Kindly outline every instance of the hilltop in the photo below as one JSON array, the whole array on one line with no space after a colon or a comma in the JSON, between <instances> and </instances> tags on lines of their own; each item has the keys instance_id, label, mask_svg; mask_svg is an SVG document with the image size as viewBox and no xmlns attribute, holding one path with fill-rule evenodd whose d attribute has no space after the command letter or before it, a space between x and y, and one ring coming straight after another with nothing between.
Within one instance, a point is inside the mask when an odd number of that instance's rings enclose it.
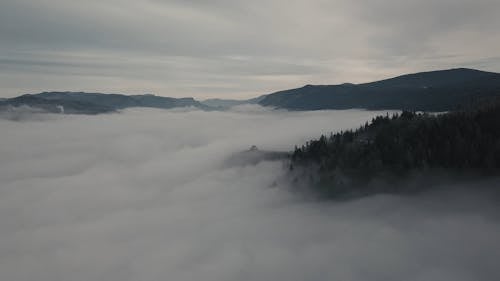
<instances>
[{"instance_id":1,"label":"hilltop","mask_svg":"<svg viewBox=\"0 0 500 281\"><path fill-rule=\"evenodd\" d=\"M409 74L375 82L360 84L345 83L338 85L307 85L300 88L282 91L270 94L260 101L260 105L292 110L313 110L361 108L366 109L383 109L429 111L445 111L454 110L477 100L500 95L500 74L470 69L460 68L454 69Z\"/></svg>"}]
</instances>

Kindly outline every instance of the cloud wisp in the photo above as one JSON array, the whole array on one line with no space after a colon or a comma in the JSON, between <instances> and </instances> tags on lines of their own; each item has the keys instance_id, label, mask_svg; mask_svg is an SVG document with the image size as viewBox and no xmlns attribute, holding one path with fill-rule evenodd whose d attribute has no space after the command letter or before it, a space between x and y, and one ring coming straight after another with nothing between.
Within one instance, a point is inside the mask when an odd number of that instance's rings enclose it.
<instances>
[{"instance_id":1,"label":"cloud wisp","mask_svg":"<svg viewBox=\"0 0 500 281\"><path fill-rule=\"evenodd\" d=\"M224 166L225 159L253 144L264 149L286 151L314 136L334 130L353 128L374 116L377 112L351 110L341 111L293 112L269 111L255 107L244 107L229 112L206 112L194 110L128 110L121 114L90 116L56 116L37 121L35 117L19 122L0 119L0 128L3 132L0 150L0 279L16 281L101 280L287 280L496 280L500 274L497 264L500 254L500 223L496 198L463 192L445 193L429 193L413 197L375 196L349 202L330 203L309 201L294 194L285 186L272 186L275 179L284 173L280 161L243 166Z\"/></svg>"}]
</instances>

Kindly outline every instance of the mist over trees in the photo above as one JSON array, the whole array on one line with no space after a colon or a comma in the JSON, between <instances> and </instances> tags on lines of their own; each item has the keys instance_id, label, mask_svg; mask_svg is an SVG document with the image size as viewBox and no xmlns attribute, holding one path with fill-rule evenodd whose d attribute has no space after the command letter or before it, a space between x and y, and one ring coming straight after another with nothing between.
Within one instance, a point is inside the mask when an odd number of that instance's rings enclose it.
<instances>
[{"instance_id":1,"label":"mist over trees","mask_svg":"<svg viewBox=\"0 0 500 281\"><path fill-rule=\"evenodd\" d=\"M305 178L315 186L317 190L328 195L335 196L351 193L371 193L377 191L400 192L406 191L404 185L396 184L415 174L436 176L449 173L465 176L474 174L484 176L498 174L500 167L500 132L498 122L500 118L500 103L495 101L471 109L437 115L404 111L400 114L395 114L375 117L357 130L348 130L330 134L308 142L300 147L296 147L291 158L290 169L296 179Z\"/></svg>"},{"instance_id":2,"label":"mist over trees","mask_svg":"<svg viewBox=\"0 0 500 281\"><path fill-rule=\"evenodd\" d=\"M497 280L500 272L497 262L500 258L498 196L478 192L476 188L499 185L496 179L459 184L463 192L442 192L427 192L413 196L377 195L339 203L311 200L295 192L286 180L288 175L281 160L254 161L251 154L237 154L254 144L260 148L254 153L270 151L289 151L294 145L333 130L346 131L384 113L361 110L293 112L266 109L255 106L225 111L204 111L191 108L167 110L136 108L123 110L120 114L81 115L33 114L32 118L16 121L0 118L0 127L3 131L0 155L0 280L18 281L91 280L121 281L192 280L226 281L284 280L441 280L446 281ZM247 161L236 163L229 161L234 155L246 157Z\"/></svg>"}]
</instances>

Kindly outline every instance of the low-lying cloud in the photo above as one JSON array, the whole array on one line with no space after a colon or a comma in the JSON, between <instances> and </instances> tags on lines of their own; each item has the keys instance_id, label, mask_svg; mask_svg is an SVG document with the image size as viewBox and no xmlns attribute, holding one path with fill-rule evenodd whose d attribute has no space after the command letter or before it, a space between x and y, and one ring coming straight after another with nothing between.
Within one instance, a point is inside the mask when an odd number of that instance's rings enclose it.
<instances>
[{"instance_id":1,"label":"low-lying cloud","mask_svg":"<svg viewBox=\"0 0 500 281\"><path fill-rule=\"evenodd\" d=\"M356 127L378 113L358 110L305 112L270 111L256 107L242 107L230 112L206 112L194 110L156 110L134 109L118 114L91 116L71 116L53 115L47 120L26 119L22 122L0 119L2 134L0 149L0 279L13 281L102 280L112 281L141 280L424 280L497 280L500 274L497 264L500 257L500 224L496 197L457 192L428 193L411 197L375 196L348 202L313 202L294 194L285 186L272 184L284 173L282 162L263 161L255 165L224 165L226 159L252 145L268 150L287 151L313 137L334 130ZM491 185L499 182L490 180L476 185Z\"/></svg>"}]
</instances>

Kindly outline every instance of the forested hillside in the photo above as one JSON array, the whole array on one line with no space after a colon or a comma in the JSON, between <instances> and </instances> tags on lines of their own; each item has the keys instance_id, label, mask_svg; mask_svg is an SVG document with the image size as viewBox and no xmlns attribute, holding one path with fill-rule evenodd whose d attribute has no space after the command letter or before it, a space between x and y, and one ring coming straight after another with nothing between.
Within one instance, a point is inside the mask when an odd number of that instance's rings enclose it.
<instances>
[{"instance_id":1,"label":"forested hillside","mask_svg":"<svg viewBox=\"0 0 500 281\"><path fill-rule=\"evenodd\" d=\"M304 178L313 183L317 190L330 195L346 194L351 192L368 193L375 191L384 191L399 192L403 185L394 184L415 174L436 176L458 174L464 175L469 174L492 175L498 174L500 166L500 103L496 101L472 109L437 115L404 111L400 114L380 116L356 130L345 131L321 137L296 148L291 158L290 169L296 181Z\"/></svg>"}]
</instances>

